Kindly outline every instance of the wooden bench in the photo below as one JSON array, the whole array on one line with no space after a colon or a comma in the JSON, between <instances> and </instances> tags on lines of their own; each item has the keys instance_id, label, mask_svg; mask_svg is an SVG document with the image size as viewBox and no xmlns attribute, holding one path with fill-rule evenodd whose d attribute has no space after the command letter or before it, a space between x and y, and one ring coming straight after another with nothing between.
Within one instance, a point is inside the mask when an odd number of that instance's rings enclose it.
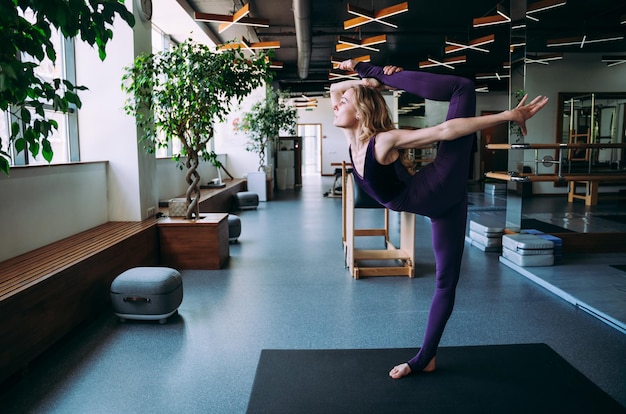
<instances>
[{"instance_id":1,"label":"wooden bench","mask_svg":"<svg viewBox=\"0 0 626 414\"><path fill-rule=\"evenodd\" d=\"M241 191L246 191L248 182L244 179L227 179L223 180L224 186L212 188L205 186L201 187L199 200L200 212L205 213L212 213L219 212L226 213L234 210L236 206L234 196ZM168 215L168 203L161 201L159 211L165 215ZM182 195L177 198L186 198Z\"/></svg>"},{"instance_id":2,"label":"wooden bench","mask_svg":"<svg viewBox=\"0 0 626 414\"><path fill-rule=\"evenodd\" d=\"M107 307L110 301L110 284L117 275L131 267L159 265L159 250L156 218L138 222L109 222L26 253L0 263L0 383L23 369L35 358L83 322L94 318Z\"/></svg>"},{"instance_id":3,"label":"wooden bench","mask_svg":"<svg viewBox=\"0 0 626 414\"><path fill-rule=\"evenodd\" d=\"M200 196L200 212L207 212L211 213L218 212L229 212L235 209L235 196L238 192L247 190L247 181L243 179L230 179L228 180L223 180L225 186L222 188L202 188Z\"/></svg>"},{"instance_id":4,"label":"wooden bench","mask_svg":"<svg viewBox=\"0 0 626 414\"><path fill-rule=\"evenodd\" d=\"M592 177L586 177L589 179L572 181L568 182L568 202L573 203L575 199L579 199L584 200L586 206L593 206L597 205L598 201L599 188L601 182L609 182L615 185L623 185L626 180L626 175L622 174L608 174L604 175L600 175ZM584 193L576 193L576 186L579 184L585 185L585 189Z\"/></svg>"}]
</instances>

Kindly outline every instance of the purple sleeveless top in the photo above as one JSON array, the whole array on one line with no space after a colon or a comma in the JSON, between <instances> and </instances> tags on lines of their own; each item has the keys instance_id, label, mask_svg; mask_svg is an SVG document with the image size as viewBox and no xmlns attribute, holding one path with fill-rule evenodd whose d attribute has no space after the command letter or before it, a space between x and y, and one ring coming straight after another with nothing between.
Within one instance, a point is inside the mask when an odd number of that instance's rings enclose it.
<instances>
[{"instance_id":1,"label":"purple sleeveless top","mask_svg":"<svg viewBox=\"0 0 626 414\"><path fill-rule=\"evenodd\" d=\"M363 177L353 167L353 176L356 182L364 191L381 204L393 210L398 209L393 201L405 193L410 176L402 164L400 158L388 165L382 165L375 159L374 148L376 136L370 139L366 152ZM352 153L350 148L350 158L353 164Z\"/></svg>"}]
</instances>

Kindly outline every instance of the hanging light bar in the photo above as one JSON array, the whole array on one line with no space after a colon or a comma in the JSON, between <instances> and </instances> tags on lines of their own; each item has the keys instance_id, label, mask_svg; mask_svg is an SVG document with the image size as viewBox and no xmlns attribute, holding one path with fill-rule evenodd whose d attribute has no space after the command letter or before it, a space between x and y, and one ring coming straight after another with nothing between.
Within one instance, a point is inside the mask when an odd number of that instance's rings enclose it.
<instances>
[{"instance_id":1,"label":"hanging light bar","mask_svg":"<svg viewBox=\"0 0 626 414\"><path fill-rule=\"evenodd\" d=\"M329 72L329 80L348 79L358 80L360 78L357 72L338 73L336 72Z\"/></svg>"},{"instance_id":2,"label":"hanging light bar","mask_svg":"<svg viewBox=\"0 0 626 414\"><path fill-rule=\"evenodd\" d=\"M220 23L219 28L219 33L221 33L233 25L237 24L258 27L269 27L269 20L265 19L251 18L245 17L249 12L249 4L246 4L233 15L224 15L208 13L194 12L194 19L197 21Z\"/></svg>"},{"instance_id":3,"label":"hanging light bar","mask_svg":"<svg viewBox=\"0 0 626 414\"><path fill-rule=\"evenodd\" d=\"M280 48L280 41L272 41L249 43L244 37L241 41L237 41L224 44L218 46L218 51L241 48L247 50L253 54L255 54L255 50L264 49L275 49Z\"/></svg>"},{"instance_id":4,"label":"hanging light bar","mask_svg":"<svg viewBox=\"0 0 626 414\"><path fill-rule=\"evenodd\" d=\"M419 68L428 68L440 66L443 66L450 69L454 69L454 64L466 63L466 56L457 56L459 57L447 58L442 60L438 60L429 57L427 61L421 61L419 64Z\"/></svg>"},{"instance_id":5,"label":"hanging light bar","mask_svg":"<svg viewBox=\"0 0 626 414\"><path fill-rule=\"evenodd\" d=\"M547 47L579 46L581 49L586 45L584 44L601 43L605 42L623 40L625 36L618 34L613 34L611 35L606 35L602 37L597 37L591 38L586 35L573 37L564 38L556 39L549 39L547 42Z\"/></svg>"},{"instance_id":6,"label":"hanging light bar","mask_svg":"<svg viewBox=\"0 0 626 414\"><path fill-rule=\"evenodd\" d=\"M482 73L476 74L476 80L484 80L491 79L502 80L510 77L510 75L505 73L506 74L503 74L496 72L494 73Z\"/></svg>"},{"instance_id":7,"label":"hanging light bar","mask_svg":"<svg viewBox=\"0 0 626 414\"><path fill-rule=\"evenodd\" d=\"M496 7L496 14L484 17L476 18L473 19L473 26L474 28L487 26L500 24L507 23L511 22L510 16L509 18L508 13L504 8L504 7L499 4Z\"/></svg>"},{"instance_id":8,"label":"hanging light bar","mask_svg":"<svg viewBox=\"0 0 626 414\"><path fill-rule=\"evenodd\" d=\"M622 55L620 56L602 56L602 62L606 63L608 67L614 66L626 63L626 56Z\"/></svg>"},{"instance_id":9,"label":"hanging light bar","mask_svg":"<svg viewBox=\"0 0 626 414\"><path fill-rule=\"evenodd\" d=\"M548 65L550 61L560 60L564 58L562 53L556 53L554 54L550 54L536 55L532 57L527 56L524 61L528 64L537 63L541 64Z\"/></svg>"},{"instance_id":10,"label":"hanging light bar","mask_svg":"<svg viewBox=\"0 0 626 414\"><path fill-rule=\"evenodd\" d=\"M356 39L343 36L339 36L338 42L340 43L336 45L336 51L341 52L358 48L362 48L368 50L379 52L380 50L371 46L384 43L387 41L385 34L362 39Z\"/></svg>"},{"instance_id":11,"label":"hanging light bar","mask_svg":"<svg viewBox=\"0 0 626 414\"><path fill-rule=\"evenodd\" d=\"M347 9L348 13L358 16L358 17L344 21L344 29L346 30L372 22L376 22L395 28L399 28L396 24L383 20L383 19L408 11L408 2L404 2L388 7L384 8L378 11L371 12L369 11L350 4L347 5Z\"/></svg>"},{"instance_id":12,"label":"hanging light bar","mask_svg":"<svg viewBox=\"0 0 626 414\"><path fill-rule=\"evenodd\" d=\"M488 54L490 50L479 47L495 42L495 35L491 34L483 37L471 40L467 45L459 42L452 41L446 38L445 45L446 43L445 52L446 54L453 53L468 49L483 52Z\"/></svg>"},{"instance_id":13,"label":"hanging light bar","mask_svg":"<svg viewBox=\"0 0 626 414\"><path fill-rule=\"evenodd\" d=\"M547 10L557 7L562 6L566 4L566 0L543 0L528 4L526 15L536 13Z\"/></svg>"}]
</instances>

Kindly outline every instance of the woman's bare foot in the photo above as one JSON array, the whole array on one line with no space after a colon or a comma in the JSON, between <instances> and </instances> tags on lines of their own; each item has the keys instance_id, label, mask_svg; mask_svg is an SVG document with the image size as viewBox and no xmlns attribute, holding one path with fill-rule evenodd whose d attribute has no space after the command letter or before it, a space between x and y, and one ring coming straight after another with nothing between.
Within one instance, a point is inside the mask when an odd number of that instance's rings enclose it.
<instances>
[{"instance_id":1,"label":"woman's bare foot","mask_svg":"<svg viewBox=\"0 0 626 414\"><path fill-rule=\"evenodd\" d=\"M389 373L389 376L394 379L399 379L412 373L412 371L408 363L404 363L394 367ZM427 365L422 371L427 373L432 372L436 370L436 364L434 356Z\"/></svg>"}]
</instances>

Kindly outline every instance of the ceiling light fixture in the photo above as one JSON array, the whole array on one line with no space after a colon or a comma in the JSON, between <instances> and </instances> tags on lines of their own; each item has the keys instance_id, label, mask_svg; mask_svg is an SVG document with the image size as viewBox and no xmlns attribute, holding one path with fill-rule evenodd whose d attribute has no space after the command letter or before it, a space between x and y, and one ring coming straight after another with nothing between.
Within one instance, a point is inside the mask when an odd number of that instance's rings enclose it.
<instances>
[{"instance_id":1,"label":"ceiling light fixture","mask_svg":"<svg viewBox=\"0 0 626 414\"><path fill-rule=\"evenodd\" d=\"M368 50L379 52L380 50L371 46L384 43L387 41L385 34L362 39L351 38L343 36L339 36L338 42L340 43L336 45L336 51L341 52L358 48L362 48Z\"/></svg>"},{"instance_id":2,"label":"ceiling light fixture","mask_svg":"<svg viewBox=\"0 0 626 414\"><path fill-rule=\"evenodd\" d=\"M468 49L483 52L488 54L490 50L479 47L495 42L495 35L489 35L471 40L467 45L459 42L452 41L446 38L445 43L446 44L445 51L446 54L453 53Z\"/></svg>"},{"instance_id":3,"label":"ceiling light fixture","mask_svg":"<svg viewBox=\"0 0 626 414\"><path fill-rule=\"evenodd\" d=\"M399 28L396 24L383 20L389 17L408 11L408 2L404 2L388 7L384 8L378 11L371 12L369 11L350 4L347 5L347 9L348 13L358 16L358 17L344 21L344 29L346 30L372 22L376 22L395 28Z\"/></svg>"},{"instance_id":4,"label":"ceiling light fixture","mask_svg":"<svg viewBox=\"0 0 626 414\"><path fill-rule=\"evenodd\" d=\"M508 13L504 8L504 7L499 4L496 7L496 14L484 17L476 18L473 19L473 26L474 28L487 26L507 23L511 22L510 16L509 18Z\"/></svg>"},{"instance_id":5,"label":"ceiling light fixture","mask_svg":"<svg viewBox=\"0 0 626 414\"><path fill-rule=\"evenodd\" d=\"M543 0L532 3L530 3L527 8L526 15L531 14L551 9L557 7L562 6L566 4L566 0Z\"/></svg>"},{"instance_id":6,"label":"ceiling light fixture","mask_svg":"<svg viewBox=\"0 0 626 414\"><path fill-rule=\"evenodd\" d=\"M284 65L284 63L283 62L275 61L271 61L269 65L270 69L283 69Z\"/></svg>"},{"instance_id":7,"label":"ceiling light fixture","mask_svg":"<svg viewBox=\"0 0 626 414\"><path fill-rule=\"evenodd\" d=\"M221 33L233 25L238 24L259 27L269 27L269 20L265 19L251 18L244 17L249 13L249 4L245 4L244 6L232 15L223 15L207 13L194 12L194 19L198 21L220 23L219 28L219 33Z\"/></svg>"},{"instance_id":8,"label":"ceiling light fixture","mask_svg":"<svg viewBox=\"0 0 626 414\"><path fill-rule=\"evenodd\" d=\"M270 41L250 43L244 37L241 41L237 41L224 44L218 46L218 51L241 48L247 50L253 54L255 54L255 50L266 49L275 49L280 48L280 41Z\"/></svg>"},{"instance_id":9,"label":"ceiling light fixture","mask_svg":"<svg viewBox=\"0 0 626 414\"><path fill-rule=\"evenodd\" d=\"M491 79L502 80L510 77L510 75L505 73L506 74L503 74L496 72L494 73L482 73L476 74L476 80L484 80Z\"/></svg>"},{"instance_id":10,"label":"ceiling light fixture","mask_svg":"<svg viewBox=\"0 0 626 414\"><path fill-rule=\"evenodd\" d=\"M602 62L606 63L608 67L615 66L617 65L626 63L626 56L622 55L618 56L602 56Z\"/></svg>"},{"instance_id":11,"label":"ceiling light fixture","mask_svg":"<svg viewBox=\"0 0 626 414\"><path fill-rule=\"evenodd\" d=\"M624 39L624 35L614 34L598 37L588 37L587 35L572 37L556 39L549 39L547 42L547 47L555 47L578 46L582 49L586 44L599 43L622 40Z\"/></svg>"},{"instance_id":12,"label":"ceiling light fixture","mask_svg":"<svg viewBox=\"0 0 626 414\"><path fill-rule=\"evenodd\" d=\"M419 64L419 68L428 68L440 66L443 66L450 69L455 69L453 65L456 64L465 63L467 59L465 55L461 56L439 60L429 57L427 61L421 61Z\"/></svg>"},{"instance_id":13,"label":"ceiling light fixture","mask_svg":"<svg viewBox=\"0 0 626 414\"><path fill-rule=\"evenodd\" d=\"M353 72L351 71L352 72L341 73L333 72L329 72L329 80L348 79L358 80L360 78L357 72Z\"/></svg>"},{"instance_id":14,"label":"ceiling light fixture","mask_svg":"<svg viewBox=\"0 0 626 414\"><path fill-rule=\"evenodd\" d=\"M548 65L550 61L561 60L563 59L563 54L561 53L556 53L554 54L546 54L540 55L536 54L534 57L526 56L525 60L524 61L528 64L537 63L541 64Z\"/></svg>"}]
</instances>

